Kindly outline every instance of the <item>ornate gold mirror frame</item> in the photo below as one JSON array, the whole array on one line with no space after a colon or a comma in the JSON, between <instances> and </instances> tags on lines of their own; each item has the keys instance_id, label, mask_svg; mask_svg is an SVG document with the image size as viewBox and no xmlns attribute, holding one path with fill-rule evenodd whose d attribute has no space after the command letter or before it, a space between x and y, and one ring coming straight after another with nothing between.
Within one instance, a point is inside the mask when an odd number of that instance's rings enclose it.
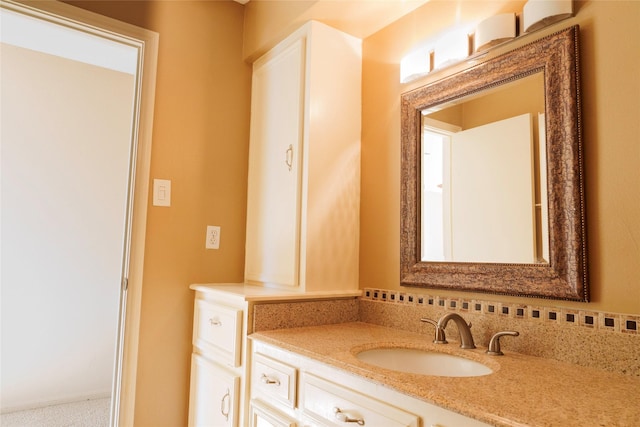
<instances>
[{"instance_id":1,"label":"ornate gold mirror frame","mask_svg":"<svg viewBox=\"0 0 640 427\"><path fill-rule=\"evenodd\" d=\"M556 299L588 301L588 292L583 163L583 152L581 134L579 52L579 27L573 26L537 40L440 80L403 94L401 98L402 142L401 169L401 285ZM422 111L449 102L525 77L538 72L544 72L547 157L547 180L549 231L549 262L541 264L501 264L421 261L421 157Z\"/></svg>"}]
</instances>

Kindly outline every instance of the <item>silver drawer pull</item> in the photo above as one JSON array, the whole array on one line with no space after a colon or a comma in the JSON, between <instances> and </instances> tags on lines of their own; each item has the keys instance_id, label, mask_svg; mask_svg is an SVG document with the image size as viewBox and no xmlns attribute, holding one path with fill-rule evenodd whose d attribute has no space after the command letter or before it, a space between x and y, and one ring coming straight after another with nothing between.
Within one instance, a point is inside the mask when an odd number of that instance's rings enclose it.
<instances>
[{"instance_id":1,"label":"silver drawer pull","mask_svg":"<svg viewBox=\"0 0 640 427\"><path fill-rule=\"evenodd\" d=\"M218 319L210 318L209 321L210 325L213 326L222 326L222 322Z\"/></svg>"},{"instance_id":2,"label":"silver drawer pull","mask_svg":"<svg viewBox=\"0 0 640 427\"><path fill-rule=\"evenodd\" d=\"M293 159L293 147L291 143L286 150L285 162L287 166L289 171L293 170L292 169Z\"/></svg>"},{"instance_id":3,"label":"silver drawer pull","mask_svg":"<svg viewBox=\"0 0 640 427\"><path fill-rule=\"evenodd\" d=\"M261 377L261 382L268 385L275 385L279 386L281 384L280 383L279 379L274 379L269 377L265 374L263 373Z\"/></svg>"},{"instance_id":4,"label":"silver drawer pull","mask_svg":"<svg viewBox=\"0 0 640 427\"><path fill-rule=\"evenodd\" d=\"M228 388L226 394L222 397L221 402L221 406L220 411L223 416L224 416L226 421L228 421L231 408L230 407L230 392Z\"/></svg>"},{"instance_id":5,"label":"silver drawer pull","mask_svg":"<svg viewBox=\"0 0 640 427\"><path fill-rule=\"evenodd\" d=\"M334 410L335 418L338 420L342 422L349 423L356 423L359 425L365 425L365 423L364 419L360 418L355 418L344 412L339 408L334 406Z\"/></svg>"}]
</instances>

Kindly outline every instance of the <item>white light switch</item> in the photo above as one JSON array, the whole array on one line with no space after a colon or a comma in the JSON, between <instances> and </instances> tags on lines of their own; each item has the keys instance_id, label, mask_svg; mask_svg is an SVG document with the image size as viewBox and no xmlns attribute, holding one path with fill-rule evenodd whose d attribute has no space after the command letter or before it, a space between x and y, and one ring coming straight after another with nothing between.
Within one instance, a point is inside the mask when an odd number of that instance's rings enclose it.
<instances>
[{"instance_id":1,"label":"white light switch","mask_svg":"<svg viewBox=\"0 0 640 427\"><path fill-rule=\"evenodd\" d=\"M169 207L171 204L171 180L154 179L153 194L153 206L164 206Z\"/></svg>"}]
</instances>

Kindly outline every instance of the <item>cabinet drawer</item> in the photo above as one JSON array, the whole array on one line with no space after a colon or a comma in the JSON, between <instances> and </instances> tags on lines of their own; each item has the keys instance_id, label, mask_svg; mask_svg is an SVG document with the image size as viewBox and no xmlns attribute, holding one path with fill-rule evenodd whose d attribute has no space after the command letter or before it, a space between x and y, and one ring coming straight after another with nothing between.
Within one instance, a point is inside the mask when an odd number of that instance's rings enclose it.
<instances>
[{"instance_id":1,"label":"cabinet drawer","mask_svg":"<svg viewBox=\"0 0 640 427\"><path fill-rule=\"evenodd\" d=\"M203 354L211 357L224 364L234 367L240 366L241 360L242 314L242 310L211 303L203 300L196 300L194 311L194 321L193 344L202 350Z\"/></svg>"},{"instance_id":2,"label":"cabinet drawer","mask_svg":"<svg viewBox=\"0 0 640 427\"><path fill-rule=\"evenodd\" d=\"M252 395L265 401L275 404L281 404L288 408L295 408L296 402L297 369L268 357L259 353L255 353L253 359L253 365L251 382L252 386Z\"/></svg>"},{"instance_id":3,"label":"cabinet drawer","mask_svg":"<svg viewBox=\"0 0 640 427\"><path fill-rule=\"evenodd\" d=\"M286 415L279 413L278 411L255 399L251 401L249 412L249 427L296 427L297 423Z\"/></svg>"},{"instance_id":4,"label":"cabinet drawer","mask_svg":"<svg viewBox=\"0 0 640 427\"><path fill-rule=\"evenodd\" d=\"M303 380L302 389L302 406L305 422L310 426L363 425L369 427L420 427L420 421L417 416L354 391L306 373Z\"/></svg>"}]
</instances>

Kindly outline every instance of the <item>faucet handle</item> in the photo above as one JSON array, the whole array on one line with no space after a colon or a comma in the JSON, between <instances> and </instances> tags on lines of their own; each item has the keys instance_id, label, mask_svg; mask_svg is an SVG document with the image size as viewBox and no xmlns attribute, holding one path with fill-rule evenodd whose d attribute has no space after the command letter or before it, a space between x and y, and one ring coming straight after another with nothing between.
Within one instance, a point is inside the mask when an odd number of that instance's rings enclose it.
<instances>
[{"instance_id":1,"label":"faucet handle","mask_svg":"<svg viewBox=\"0 0 640 427\"><path fill-rule=\"evenodd\" d=\"M445 344L449 342L446 339L445 331L444 330L439 324L439 323L431 319L427 318L421 318L420 320L423 322L429 323L435 327L435 337L433 342L439 344Z\"/></svg>"},{"instance_id":2,"label":"faucet handle","mask_svg":"<svg viewBox=\"0 0 640 427\"><path fill-rule=\"evenodd\" d=\"M421 318L420 321L431 324L432 325L435 327L437 327L437 322L434 320L427 318Z\"/></svg>"},{"instance_id":3,"label":"faucet handle","mask_svg":"<svg viewBox=\"0 0 640 427\"><path fill-rule=\"evenodd\" d=\"M515 331L503 331L497 333L493 335L489 343L488 350L485 352L490 355L504 355L500 348L499 338L506 335L511 336L519 336L519 332Z\"/></svg>"}]
</instances>

